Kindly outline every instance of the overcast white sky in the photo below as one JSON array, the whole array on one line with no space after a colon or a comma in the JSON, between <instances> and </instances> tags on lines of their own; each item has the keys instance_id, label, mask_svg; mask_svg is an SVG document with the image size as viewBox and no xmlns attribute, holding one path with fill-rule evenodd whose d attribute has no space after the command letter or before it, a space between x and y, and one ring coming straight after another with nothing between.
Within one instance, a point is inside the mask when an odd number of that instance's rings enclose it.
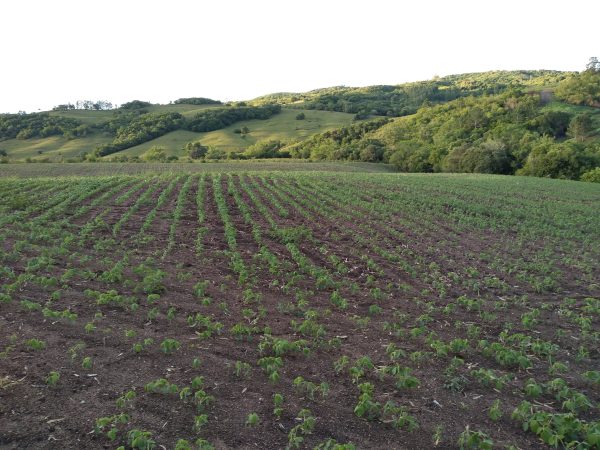
<instances>
[{"instance_id":1,"label":"overcast white sky","mask_svg":"<svg viewBox=\"0 0 600 450\"><path fill-rule=\"evenodd\" d=\"M205 1L199 0L1 0L0 5L0 112L33 111L83 99L101 99L119 103L135 99L164 103L182 97L201 96L224 100L240 100L280 91L301 91L336 85L359 86L377 84L394 84L450 74L501 69L537 69L582 70L590 56L600 56L599 20L600 2L593 0L550 1L524 0L441 0L437 1L365 0L304 0L300 1L234 0Z\"/></svg>"}]
</instances>

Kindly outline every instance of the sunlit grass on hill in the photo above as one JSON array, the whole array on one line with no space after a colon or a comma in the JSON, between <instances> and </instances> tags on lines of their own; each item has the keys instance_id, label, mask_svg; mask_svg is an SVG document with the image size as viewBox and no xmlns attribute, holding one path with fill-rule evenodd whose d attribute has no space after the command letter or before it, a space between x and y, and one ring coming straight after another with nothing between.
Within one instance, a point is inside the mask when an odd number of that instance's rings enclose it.
<instances>
[{"instance_id":1,"label":"sunlit grass on hill","mask_svg":"<svg viewBox=\"0 0 600 450\"><path fill-rule=\"evenodd\" d=\"M228 152L241 151L260 140L273 139L288 141L307 138L312 135L351 124L353 119L353 114L324 111L310 110L283 109L280 113L265 120L251 120L238 122L228 127L215 131L203 133L196 133L183 130L177 130L155 139L119 152L118 155L139 156L149 149L155 146L165 147L167 156L174 155L179 157L186 156L183 148L186 143L195 140L200 140L203 145L215 147ZM300 113L305 113L305 120L296 120L296 116ZM246 134L235 133L245 127L250 131Z\"/></svg>"}]
</instances>

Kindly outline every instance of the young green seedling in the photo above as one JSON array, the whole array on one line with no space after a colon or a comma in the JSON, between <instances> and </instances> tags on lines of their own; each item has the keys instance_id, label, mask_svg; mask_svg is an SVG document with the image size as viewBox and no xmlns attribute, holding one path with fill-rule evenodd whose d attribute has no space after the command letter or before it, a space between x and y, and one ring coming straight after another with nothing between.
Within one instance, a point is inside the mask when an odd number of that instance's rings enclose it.
<instances>
[{"instance_id":1,"label":"young green seedling","mask_svg":"<svg viewBox=\"0 0 600 450\"><path fill-rule=\"evenodd\" d=\"M160 345L162 351L166 354L170 354L180 349L181 345L179 341L175 340L176 339L167 338L162 341Z\"/></svg>"},{"instance_id":2,"label":"young green seedling","mask_svg":"<svg viewBox=\"0 0 600 450\"><path fill-rule=\"evenodd\" d=\"M81 367L87 370L89 370L91 369L93 365L93 361L91 357L84 357L82 361Z\"/></svg>"},{"instance_id":3,"label":"young green seedling","mask_svg":"<svg viewBox=\"0 0 600 450\"><path fill-rule=\"evenodd\" d=\"M55 371L51 371L47 377L46 380L46 384L49 386L55 386L58 382L60 378L60 374L59 373Z\"/></svg>"},{"instance_id":4,"label":"young green seedling","mask_svg":"<svg viewBox=\"0 0 600 450\"><path fill-rule=\"evenodd\" d=\"M501 403L500 399L496 399L488 411L488 415L492 421L497 421L502 417L503 413L501 407Z\"/></svg>"},{"instance_id":5,"label":"young green seedling","mask_svg":"<svg viewBox=\"0 0 600 450\"><path fill-rule=\"evenodd\" d=\"M273 414L278 418L276 419L281 419L281 416L283 412L282 404L283 406L284 399L283 395L279 393L277 393L273 395L273 401L274 407Z\"/></svg>"},{"instance_id":6,"label":"young green seedling","mask_svg":"<svg viewBox=\"0 0 600 450\"><path fill-rule=\"evenodd\" d=\"M245 424L249 427L253 427L257 426L260 421L258 414L253 412L248 415Z\"/></svg>"}]
</instances>

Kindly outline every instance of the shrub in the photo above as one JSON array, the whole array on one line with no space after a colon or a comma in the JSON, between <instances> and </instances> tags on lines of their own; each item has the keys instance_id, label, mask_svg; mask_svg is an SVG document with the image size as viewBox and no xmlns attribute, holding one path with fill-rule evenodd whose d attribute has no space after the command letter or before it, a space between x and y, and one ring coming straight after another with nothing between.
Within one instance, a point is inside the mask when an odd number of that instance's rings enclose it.
<instances>
[{"instance_id":1,"label":"shrub","mask_svg":"<svg viewBox=\"0 0 600 450\"><path fill-rule=\"evenodd\" d=\"M529 122L528 126L531 131L536 131L541 135L548 135L556 138L560 138L565 136L571 120L571 115L568 113L560 111L547 111L537 117Z\"/></svg>"},{"instance_id":2,"label":"shrub","mask_svg":"<svg viewBox=\"0 0 600 450\"><path fill-rule=\"evenodd\" d=\"M593 127L592 116L588 113L583 113L585 114L580 114L572 118L569 124L568 133L569 135L579 141L583 141L593 131Z\"/></svg>"},{"instance_id":3,"label":"shrub","mask_svg":"<svg viewBox=\"0 0 600 450\"><path fill-rule=\"evenodd\" d=\"M464 153L460 162L460 170L466 172L500 174L508 174L512 172L511 162L511 158L504 144L499 141L487 141L479 146L468 148Z\"/></svg>"},{"instance_id":4,"label":"shrub","mask_svg":"<svg viewBox=\"0 0 600 450\"><path fill-rule=\"evenodd\" d=\"M584 173L581 177L581 181L597 183L600 183L600 167L596 167L596 168Z\"/></svg>"},{"instance_id":5,"label":"shrub","mask_svg":"<svg viewBox=\"0 0 600 450\"><path fill-rule=\"evenodd\" d=\"M192 159L201 159L207 154L208 150L207 146L202 145L200 141L193 141L195 142L190 142L185 145L184 149L188 157Z\"/></svg>"},{"instance_id":6,"label":"shrub","mask_svg":"<svg viewBox=\"0 0 600 450\"><path fill-rule=\"evenodd\" d=\"M154 161L165 162L167 158L166 153L166 148L158 146L153 146L142 155L142 159L146 161Z\"/></svg>"},{"instance_id":7,"label":"shrub","mask_svg":"<svg viewBox=\"0 0 600 450\"><path fill-rule=\"evenodd\" d=\"M360 142L359 147L359 157L360 161L369 162L381 162L384 156L385 148L381 142L377 139L365 138Z\"/></svg>"},{"instance_id":8,"label":"shrub","mask_svg":"<svg viewBox=\"0 0 600 450\"><path fill-rule=\"evenodd\" d=\"M206 159L211 159L215 160L226 159L228 155L226 151L223 150L215 147L209 147L207 152L205 156Z\"/></svg>"},{"instance_id":9,"label":"shrub","mask_svg":"<svg viewBox=\"0 0 600 450\"><path fill-rule=\"evenodd\" d=\"M178 99L173 102L175 104L180 104L199 105L203 105L222 104L222 102L217 100L209 99L211 98L196 97L193 97L189 98L182 98Z\"/></svg>"},{"instance_id":10,"label":"shrub","mask_svg":"<svg viewBox=\"0 0 600 450\"><path fill-rule=\"evenodd\" d=\"M532 150L528 157L525 165L519 174L543 177L570 179L576 179L580 178L581 174L597 166L600 162L600 155L592 149L589 149L582 144L573 142L555 143L549 138L540 141Z\"/></svg>"},{"instance_id":11,"label":"shrub","mask_svg":"<svg viewBox=\"0 0 600 450\"><path fill-rule=\"evenodd\" d=\"M270 139L272 140L269 140L260 141L249 147L243 152L243 156L247 158L272 158L287 157L290 155L285 153L280 152L280 150L285 144L279 140Z\"/></svg>"},{"instance_id":12,"label":"shrub","mask_svg":"<svg viewBox=\"0 0 600 450\"><path fill-rule=\"evenodd\" d=\"M132 100L134 101L127 102L121 105L119 109L133 110L142 109L153 105L149 102L137 100Z\"/></svg>"}]
</instances>

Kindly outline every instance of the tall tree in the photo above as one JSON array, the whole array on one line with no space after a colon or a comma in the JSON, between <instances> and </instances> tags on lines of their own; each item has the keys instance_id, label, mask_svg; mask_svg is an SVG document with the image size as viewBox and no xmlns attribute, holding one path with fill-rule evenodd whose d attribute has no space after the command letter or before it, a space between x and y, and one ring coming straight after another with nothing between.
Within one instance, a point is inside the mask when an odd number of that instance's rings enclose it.
<instances>
[{"instance_id":1,"label":"tall tree","mask_svg":"<svg viewBox=\"0 0 600 450\"><path fill-rule=\"evenodd\" d=\"M578 141L583 141L589 135L592 130L592 124L591 115L587 113L583 113L585 114L580 114L574 117L570 122L568 130L569 135L570 135Z\"/></svg>"},{"instance_id":2,"label":"tall tree","mask_svg":"<svg viewBox=\"0 0 600 450\"><path fill-rule=\"evenodd\" d=\"M598 72L600 71L600 62L597 57L591 57L587 65L586 64L586 69L589 70L593 71Z\"/></svg>"}]
</instances>

